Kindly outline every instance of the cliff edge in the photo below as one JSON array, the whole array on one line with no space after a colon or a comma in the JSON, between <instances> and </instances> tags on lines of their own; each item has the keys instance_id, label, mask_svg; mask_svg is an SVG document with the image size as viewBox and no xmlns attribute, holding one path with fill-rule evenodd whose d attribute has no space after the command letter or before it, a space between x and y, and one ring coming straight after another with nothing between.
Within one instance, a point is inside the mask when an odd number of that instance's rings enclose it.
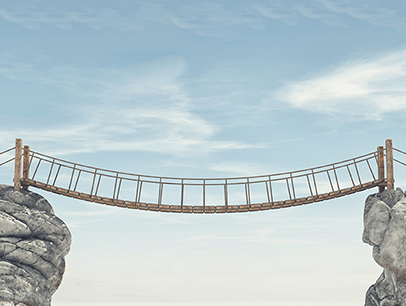
<instances>
[{"instance_id":1,"label":"cliff edge","mask_svg":"<svg viewBox=\"0 0 406 306\"><path fill-rule=\"evenodd\" d=\"M64 222L55 215L52 207L45 198L33 192L24 190L16 191L12 186L0 185L0 305L11 306L47 306L51 305L51 297L60 285L65 268L65 257L69 251L71 243L71 234Z\"/></svg>"},{"instance_id":2,"label":"cliff edge","mask_svg":"<svg viewBox=\"0 0 406 306\"><path fill-rule=\"evenodd\" d=\"M365 203L364 214L364 224L363 241L373 247L373 258L384 270L376 282L371 286L366 293L365 306L406 306L406 198L400 187L395 190L386 191L368 196Z\"/></svg>"}]
</instances>

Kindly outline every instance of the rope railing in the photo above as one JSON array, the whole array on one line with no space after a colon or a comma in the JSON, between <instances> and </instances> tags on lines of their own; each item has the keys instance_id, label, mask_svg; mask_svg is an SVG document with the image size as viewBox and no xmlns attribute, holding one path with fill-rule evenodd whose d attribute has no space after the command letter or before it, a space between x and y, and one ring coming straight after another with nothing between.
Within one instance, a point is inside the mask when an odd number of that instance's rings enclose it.
<instances>
[{"instance_id":1,"label":"rope railing","mask_svg":"<svg viewBox=\"0 0 406 306\"><path fill-rule=\"evenodd\" d=\"M273 174L239 177L199 178L157 176L137 174L98 168L68 161L31 150L29 146L22 147L22 139L16 139L16 147L0 152L0 156L15 149L15 156L5 161L0 161L0 167L14 160L14 187L17 191L22 187L26 189L31 186L66 196L97 203L136 209L166 212L195 213L223 213L257 211L295 206L317 202L339 197L375 187L379 187L379 191L394 189L393 161L406 166L404 162L393 158L393 151L406 155L406 152L392 147L392 140L386 139L386 148L379 146L376 151L353 158L321 166L294 171ZM386 177L385 174L385 155L386 157Z\"/></svg>"},{"instance_id":2,"label":"rope railing","mask_svg":"<svg viewBox=\"0 0 406 306\"><path fill-rule=\"evenodd\" d=\"M14 147L10 148L4 151L0 152L0 155L4 154L15 149L17 147Z\"/></svg>"},{"instance_id":3,"label":"rope railing","mask_svg":"<svg viewBox=\"0 0 406 306\"><path fill-rule=\"evenodd\" d=\"M99 203L124 207L149 210L173 212L208 213L253 211L293 206L315 202L344 195L376 186L384 181L376 175L376 165L378 161L378 151L373 152L339 162L307 169L275 174L244 177L220 178L196 178L164 177L129 173L98 168L71 162L50 156L34 151L29 151L29 162L27 172L33 175L26 175L22 180L23 185L30 185L69 196ZM177 191L167 191L173 187L177 187ZM178 198L178 203L174 204L172 198ZM106 181L110 181L108 188L104 186ZM194 188L192 197L189 188ZM155 191L147 190L153 186ZM284 194L284 198L279 195ZM237 193L236 188L240 189Z\"/></svg>"},{"instance_id":4,"label":"rope railing","mask_svg":"<svg viewBox=\"0 0 406 306\"><path fill-rule=\"evenodd\" d=\"M393 162L394 161L404 166L406 166L406 163L403 162L395 158L393 158ZM396 148L393 148L393 150L405 155L406 155L406 152L400 150Z\"/></svg>"},{"instance_id":5,"label":"rope railing","mask_svg":"<svg viewBox=\"0 0 406 306\"><path fill-rule=\"evenodd\" d=\"M0 163L0 166L2 166L14 160L15 160L15 156L5 161ZM10 148L4 151L0 152L0 156L9 152L15 149L15 147L11 147L13 148Z\"/></svg>"}]
</instances>

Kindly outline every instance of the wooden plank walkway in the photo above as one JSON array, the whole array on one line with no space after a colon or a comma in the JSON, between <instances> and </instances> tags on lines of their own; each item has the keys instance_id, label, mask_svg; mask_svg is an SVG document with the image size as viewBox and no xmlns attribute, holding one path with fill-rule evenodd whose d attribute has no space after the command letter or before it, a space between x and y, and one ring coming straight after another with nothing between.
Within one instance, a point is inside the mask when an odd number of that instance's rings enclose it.
<instances>
[{"instance_id":1,"label":"wooden plank walkway","mask_svg":"<svg viewBox=\"0 0 406 306\"><path fill-rule=\"evenodd\" d=\"M15 149L15 157L4 161L0 166L15 160L14 188L18 191L21 187L27 190L30 186L61 195L90 202L119 207L149 211L204 214L249 212L292 207L319 202L352 194L376 187L382 192L386 188L391 191L394 187L393 162L405 164L393 158L393 149L406 156L406 152L393 148L391 139L386 140L386 148L379 146L377 150L363 155L330 164L295 171L246 177L208 178L165 177L130 173L103 169L64 160L33 151L27 146L22 147L22 139L16 139L16 147L0 152L0 156ZM386 178L385 175L385 156L386 158Z\"/></svg>"},{"instance_id":2,"label":"wooden plank walkway","mask_svg":"<svg viewBox=\"0 0 406 306\"><path fill-rule=\"evenodd\" d=\"M65 196L73 198L101 204L132 209L161 212L184 213L206 214L221 213L228 213L249 212L298 206L323 201L340 197L359 192L372 188L382 186L386 186L386 179L375 180L351 187L332 192L324 193L315 196L311 196L289 200L263 203L236 205L211 205L201 206L179 205L168 205L127 201L105 197L96 196L69 190L40 182L30 179L24 178L21 180L22 186L30 186Z\"/></svg>"}]
</instances>

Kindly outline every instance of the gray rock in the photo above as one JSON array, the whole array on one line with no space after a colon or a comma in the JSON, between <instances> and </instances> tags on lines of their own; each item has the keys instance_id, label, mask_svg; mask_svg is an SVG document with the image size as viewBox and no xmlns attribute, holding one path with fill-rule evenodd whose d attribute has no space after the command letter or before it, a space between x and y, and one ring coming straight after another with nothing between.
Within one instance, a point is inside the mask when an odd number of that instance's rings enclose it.
<instances>
[{"instance_id":1,"label":"gray rock","mask_svg":"<svg viewBox=\"0 0 406 306\"><path fill-rule=\"evenodd\" d=\"M363 241L373 246L373 258L380 266L384 268L383 272L376 282L368 290L366 294L365 306L406 306L406 199L401 189L393 191L388 191L368 196L365 204L364 215L364 224Z\"/></svg>"},{"instance_id":2,"label":"gray rock","mask_svg":"<svg viewBox=\"0 0 406 306\"><path fill-rule=\"evenodd\" d=\"M377 246L381 244L384 238L385 233L390 219L390 207L386 203L382 201L377 198L373 198L374 205L372 205L368 213L369 214L364 215L364 225L363 242L364 242L373 246Z\"/></svg>"},{"instance_id":3,"label":"gray rock","mask_svg":"<svg viewBox=\"0 0 406 306\"><path fill-rule=\"evenodd\" d=\"M50 306L52 295L60 285L65 268L65 257L69 251L71 242L71 234L62 220L55 216L53 208L42 196L27 190L15 191L12 186L0 185L0 306Z\"/></svg>"}]
</instances>

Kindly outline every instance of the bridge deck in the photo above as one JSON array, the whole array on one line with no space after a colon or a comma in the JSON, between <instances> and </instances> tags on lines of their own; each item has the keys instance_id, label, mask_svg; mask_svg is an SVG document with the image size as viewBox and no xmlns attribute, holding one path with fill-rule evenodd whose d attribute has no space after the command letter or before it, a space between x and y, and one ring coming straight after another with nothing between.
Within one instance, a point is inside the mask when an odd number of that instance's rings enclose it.
<instances>
[{"instance_id":1,"label":"bridge deck","mask_svg":"<svg viewBox=\"0 0 406 306\"><path fill-rule=\"evenodd\" d=\"M235 205L211 205L201 206L179 205L169 205L127 201L105 197L91 195L54 186L30 179L25 178L21 181L23 186L32 186L43 190L70 197L91 202L113 206L134 209L162 212L185 213L227 213L248 212L282 208L303 205L327 200L344 196L379 186L386 185L386 180L376 180L368 182L348 188L322 194L288 200L263 203Z\"/></svg>"}]
</instances>

